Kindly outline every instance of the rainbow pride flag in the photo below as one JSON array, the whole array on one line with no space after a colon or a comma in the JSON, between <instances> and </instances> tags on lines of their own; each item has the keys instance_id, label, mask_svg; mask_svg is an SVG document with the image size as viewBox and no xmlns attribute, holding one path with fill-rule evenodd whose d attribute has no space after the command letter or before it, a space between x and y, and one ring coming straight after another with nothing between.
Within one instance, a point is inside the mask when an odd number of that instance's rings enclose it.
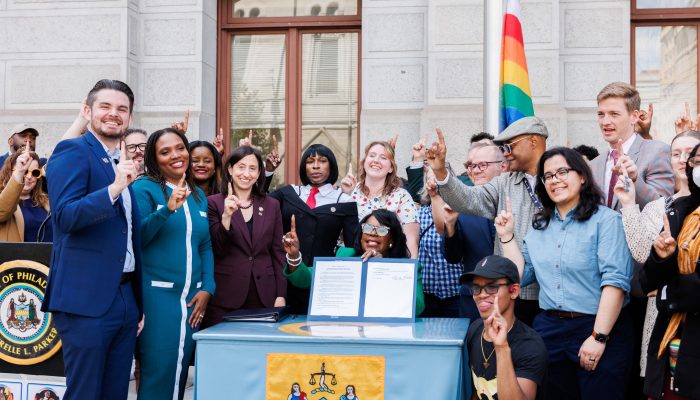
<instances>
[{"instance_id":1,"label":"rainbow pride flag","mask_svg":"<svg viewBox=\"0 0 700 400\"><path fill-rule=\"evenodd\" d=\"M534 111L531 94L528 71L525 55L522 29L520 21L520 5L519 0L507 0L506 12L504 17L501 66L501 89L499 98L500 110L500 131L504 130L509 125L521 118L534 115Z\"/></svg>"}]
</instances>

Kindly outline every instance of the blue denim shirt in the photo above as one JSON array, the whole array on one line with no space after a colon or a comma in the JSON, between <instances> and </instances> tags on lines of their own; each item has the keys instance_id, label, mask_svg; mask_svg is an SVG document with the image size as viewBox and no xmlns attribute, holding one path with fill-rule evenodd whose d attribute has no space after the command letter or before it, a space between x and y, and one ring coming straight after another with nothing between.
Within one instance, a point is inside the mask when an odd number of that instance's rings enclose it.
<instances>
[{"instance_id":1,"label":"blue denim shirt","mask_svg":"<svg viewBox=\"0 0 700 400\"><path fill-rule=\"evenodd\" d=\"M563 220L555 210L548 227L543 230L530 229L524 239L523 254L525 261L524 273L521 285L525 286L536 281L540 284L539 302L542 309L547 310L569 311L595 315L597 313L603 286L615 286L625 291L625 305L627 302L633 270L633 262L625 237L620 214L599 204L597 212L586 221L576 221L572 219L575 208L570 211Z\"/></svg>"}]
</instances>

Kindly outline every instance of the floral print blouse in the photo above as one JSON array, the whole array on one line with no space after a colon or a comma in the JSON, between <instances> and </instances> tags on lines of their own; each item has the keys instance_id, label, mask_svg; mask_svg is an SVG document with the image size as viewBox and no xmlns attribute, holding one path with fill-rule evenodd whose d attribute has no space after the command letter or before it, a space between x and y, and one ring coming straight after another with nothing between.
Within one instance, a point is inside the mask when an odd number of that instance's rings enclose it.
<instances>
[{"instance_id":1,"label":"floral print blouse","mask_svg":"<svg viewBox=\"0 0 700 400\"><path fill-rule=\"evenodd\" d=\"M358 184L350 195L357 204L358 210L358 216L360 220L376 209L385 209L396 213L399 219L402 224L415 223L419 223L417 208L411 196L405 189L401 188L396 189L388 195L376 197L368 197L363 194Z\"/></svg>"}]
</instances>

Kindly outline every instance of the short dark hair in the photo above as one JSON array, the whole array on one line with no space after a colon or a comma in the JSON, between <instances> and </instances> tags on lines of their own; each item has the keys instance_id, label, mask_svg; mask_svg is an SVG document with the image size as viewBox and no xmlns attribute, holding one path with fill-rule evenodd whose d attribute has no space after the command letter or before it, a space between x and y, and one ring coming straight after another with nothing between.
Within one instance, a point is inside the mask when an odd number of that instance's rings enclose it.
<instances>
[{"instance_id":1,"label":"short dark hair","mask_svg":"<svg viewBox=\"0 0 700 400\"><path fill-rule=\"evenodd\" d=\"M148 138L146 148L144 155L144 163L145 171L143 176L160 184L161 187L167 201L169 197L166 190L166 180L159 168L156 153L157 152L156 145L157 141L164 135L169 133L177 135L182 141L189 153L189 144L185 134L178 130L171 128L166 128L153 132ZM194 182L192 169L189 157L187 163L186 175L185 179L192 192L192 194L198 203L202 199Z\"/></svg>"},{"instance_id":2,"label":"short dark hair","mask_svg":"<svg viewBox=\"0 0 700 400\"><path fill-rule=\"evenodd\" d=\"M580 145L575 147L572 149L576 151L580 154L584 156L590 161L596 158L599 154L598 150L594 147L585 145Z\"/></svg>"},{"instance_id":3,"label":"short dark hair","mask_svg":"<svg viewBox=\"0 0 700 400\"><path fill-rule=\"evenodd\" d=\"M554 147L543 154L540 159L538 164L537 177L535 192L542 204L543 208L535 214L532 224L534 229L542 230L547 227L554 213L555 205L551 198L550 198L542 181L544 174L544 163L549 159L558 155L563 157L571 169L583 177L584 182L581 186L579 194L580 198L574 214L573 219L577 221L585 221L598 211L598 207L603 201L603 194L594 181L592 171L581 155L575 150L565 147Z\"/></svg>"},{"instance_id":4,"label":"short dark hair","mask_svg":"<svg viewBox=\"0 0 700 400\"><path fill-rule=\"evenodd\" d=\"M407 240L400 221L396 213L385 209L378 209L373 211L360 220L360 224L365 223L370 217L374 216L380 224L389 228L390 230L389 234L392 240L392 244L386 257L389 258L410 258L410 252L407 245ZM360 227L357 234L355 248L356 254L360 255L364 252L361 246L362 230Z\"/></svg>"},{"instance_id":5,"label":"short dark hair","mask_svg":"<svg viewBox=\"0 0 700 400\"><path fill-rule=\"evenodd\" d=\"M123 138L125 138L132 134L143 134L144 136L148 137L148 135L146 131L142 129L136 128L128 128L124 133Z\"/></svg>"},{"instance_id":6,"label":"short dark hair","mask_svg":"<svg viewBox=\"0 0 700 400\"><path fill-rule=\"evenodd\" d=\"M266 196L265 185L266 178L265 174L265 170L261 154L258 150L250 146L240 146L233 150L224 163L223 162L222 171L223 178L221 181L220 193L224 194L224 195L228 193L228 184L232 182L232 177L227 168L234 165L248 155L254 155L258 163L259 171L259 175L251 191L252 195L259 198L263 198Z\"/></svg>"},{"instance_id":7,"label":"short dark hair","mask_svg":"<svg viewBox=\"0 0 700 400\"><path fill-rule=\"evenodd\" d=\"M204 194L211 195L220 193L222 162L221 157L217 149L210 142L206 141L199 140L195 140L189 144L189 151L191 155L194 150L199 147L204 147L208 149L212 154L214 162L214 175L209 179L208 186L210 193L206 193Z\"/></svg>"},{"instance_id":8,"label":"short dark hair","mask_svg":"<svg viewBox=\"0 0 700 400\"><path fill-rule=\"evenodd\" d=\"M94 104L95 98L97 93L102 90L107 89L119 91L123 93L128 97L129 101L129 111L130 115L133 112L134 96L133 92L129 86L125 83L118 80L106 79L100 79L94 86L87 95L86 103L90 108Z\"/></svg>"},{"instance_id":9,"label":"short dark hair","mask_svg":"<svg viewBox=\"0 0 700 400\"><path fill-rule=\"evenodd\" d=\"M472 135L470 139L470 144L471 144L487 139L493 141L494 137L494 136L486 132L479 132L479 133Z\"/></svg>"},{"instance_id":10,"label":"short dark hair","mask_svg":"<svg viewBox=\"0 0 700 400\"><path fill-rule=\"evenodd\" d=\"M307 175L306 168L306 162L309 157L318 155L327 158L329 162L330 172L328 177L325 183L333 184L337 181L339 174L337 161L334 154L331 149L324 145L320 144L313 144L306 149L302 155L299 167L299 173L300 179L303 185L308 185L311 183Z\"/></svg>"}]
</instances>

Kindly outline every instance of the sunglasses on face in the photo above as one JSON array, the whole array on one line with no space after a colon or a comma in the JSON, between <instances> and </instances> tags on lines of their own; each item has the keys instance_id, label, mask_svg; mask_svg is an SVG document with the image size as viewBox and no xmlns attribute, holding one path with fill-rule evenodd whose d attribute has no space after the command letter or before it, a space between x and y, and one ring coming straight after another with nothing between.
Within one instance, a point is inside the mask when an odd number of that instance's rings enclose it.
<instances>
[{"instance_id":1,"label":"sunglasses on face","mask_svg":"<svg viewBox=\"0 0 700 400\"><path fill-rule=\"evenodd\" d=\"M25 174L26 175L30 175L33 177L38 179L38 178L42 177L43 173L42 169L40 168L31 168L30 170L29 168ZM13 173L16 169L17 168L13 168Z\"/></svg>"},{"instance_id":2,"label":"sunglasses on face","mask_svg":"<svg viewBox=\"0 0 700 400\"><path fill-rule=\"evenodd\" d=\"M525 136L521 138L511 142L510 143L506 143L502 145L498 146L500 151L504 154L508 154L512 153L513 148L515 144L519 142L529 138L529 136Z\"/></svg>"},{"instance_id":3,"label":"sunglasses on face","mask_svg":"<svg viewBox=\"0 0 700 400\"><path fill-rule=\"evenodd\" d=\"M387 235L388 234L390 230L388 227L380 225L379 226L375 226L371 224L367 223L363 223L362 225L361 223L362 232L365 234L370 234L374 233L379 236L383 237Z\"/></svg>"}]
</instances>

